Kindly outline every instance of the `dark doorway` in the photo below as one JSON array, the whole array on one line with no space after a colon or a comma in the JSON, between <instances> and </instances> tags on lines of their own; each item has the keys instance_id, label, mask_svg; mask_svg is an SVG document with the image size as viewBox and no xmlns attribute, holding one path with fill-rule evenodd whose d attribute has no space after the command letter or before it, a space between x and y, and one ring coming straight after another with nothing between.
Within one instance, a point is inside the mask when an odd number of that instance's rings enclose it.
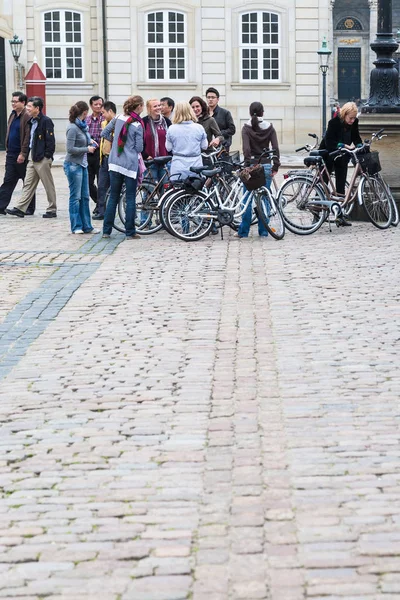
<instances>
[{"instance_id":1,"label":"dark doorway","mask_svg":"<svg viewBox=\"0 0 400 600\"><path fill-rule=\"evenodd\" d=\"M6 83L5 60L5 39L0 37L0 150L4 150L5 148L6 127L7 123L7 115L6 92Z\"/></svg>"},{"instance_id":2,"label":"dark doorway","mask_svg":"<svg viewBox=\"0 0 400 600\"><path fill-rule=\"evenodd\" d=\"M338 97L340 104L349 101L356 101L361 98L361 48L338 48Z\"/></svg>"}]
</instances>

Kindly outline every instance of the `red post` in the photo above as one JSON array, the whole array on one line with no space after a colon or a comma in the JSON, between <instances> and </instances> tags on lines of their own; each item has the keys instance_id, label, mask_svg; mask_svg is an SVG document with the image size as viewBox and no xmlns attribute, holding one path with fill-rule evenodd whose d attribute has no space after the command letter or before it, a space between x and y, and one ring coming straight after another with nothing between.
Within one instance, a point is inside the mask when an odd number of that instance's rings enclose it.
<instances>
[{"instance_id":1,"label":"red post","mask_svg":"<svg viewBox=\"0 0 400 600\"><path fill-rule=\"evenodd\" d=\"M26 85L26 94L28 98L34 96L38 96L42 98L44 103L43 113L46 114L46 78L39 66L35 56L34 62L30 69L25 77Z\"/></svg>"}]
</instances>

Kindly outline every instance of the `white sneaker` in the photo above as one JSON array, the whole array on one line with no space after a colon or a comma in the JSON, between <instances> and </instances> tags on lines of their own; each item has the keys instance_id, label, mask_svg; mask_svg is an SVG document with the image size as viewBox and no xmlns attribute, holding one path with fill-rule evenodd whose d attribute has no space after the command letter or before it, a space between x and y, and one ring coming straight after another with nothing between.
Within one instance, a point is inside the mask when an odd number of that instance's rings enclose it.
<instances>
[{"instance_id":1,"label":"white sneaker","mask_svg":"<svg viewBox=\"0 0 400 600\"><path fill-rule=\"evenodd\" d=\"M72 232L74 234L82 234L84 233L83 230L79 229Z\"/></svg>"},{"instance_id":2,"label":"white sneaker","mask_svg":"<svg viewBox=\"0 0 400 600\"><path fill-rule=\"evenodd\" d=\"M100 233L100 230L95 228L94 228L89 231L83 233L90 234L96 234Z\"/></svg>"}]
</instances>

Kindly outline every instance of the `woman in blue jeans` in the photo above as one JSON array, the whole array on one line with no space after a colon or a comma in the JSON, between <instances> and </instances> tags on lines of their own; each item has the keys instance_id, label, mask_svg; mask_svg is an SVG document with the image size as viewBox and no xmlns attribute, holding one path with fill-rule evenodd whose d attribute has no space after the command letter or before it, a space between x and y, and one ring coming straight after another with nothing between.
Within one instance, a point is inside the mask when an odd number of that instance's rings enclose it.
<instances>
[{"instance_id":1,"label":"woman in blue jeans","mask_svg":"<svg viewBox=\"0 0 400 600\"><path fill-rule=\"evenodd\" d=\"M272 124L263 118L264 112L264 106L259 102L254 102L249 106L250 120L242 127L242 142L244 159L247 166L258 163L264 149L274 149L275 153L272 166L268 157L263 157L260 162L263 166L266 177L266 187L270 189L272 178L278 171L280 165L279 156L279 146L276 132ZM248 238L252 217L252 202L250 202L242 218L242 222L235 237L240 238ZM259 218L258 225L258 232L260 237L267 237L269 234ZM245 190L243 202L247 200L248 194L252 193Z\"/></svg>"},{"instance_id":2,"label":"woman in blue jeans","mask_svg":"<svg viewBox=\"0 0 400 600\"><path fill-rule=\"evenodd\" d=\"M91 221L89 206L89 189L87 152L93 153L96 147L89 134L85 119L88 113L89 108L86 102L79 101L69 109L69 122L66 133L66 149L67 151L64 163L64 171L68 180L70 193L69 204L69 210L71 229L72 234L96 233L100 231L93 228Z\"/></svg>"},{"instance_id":3,"label":"woman in blue jeans","mask_svg":"<svg viewBox=\"0 0 400 600\"><path fill-rule=\"evenodd\" d=\"M127 240L140 239L135 229L136 193L138 170L138 155L143 149L143 121L140 116L144 106L143 98L139 96L133 96L126 100L123 107L124 114L118 115L113 123L108 124L103 131L102 136L111 141L112 133L114 134L109 160L110 186L110 196L106 208L103 224L103 237L110 237L123 184L126 186L126 216L125 227Z\"/></svg>"}]
</instances>

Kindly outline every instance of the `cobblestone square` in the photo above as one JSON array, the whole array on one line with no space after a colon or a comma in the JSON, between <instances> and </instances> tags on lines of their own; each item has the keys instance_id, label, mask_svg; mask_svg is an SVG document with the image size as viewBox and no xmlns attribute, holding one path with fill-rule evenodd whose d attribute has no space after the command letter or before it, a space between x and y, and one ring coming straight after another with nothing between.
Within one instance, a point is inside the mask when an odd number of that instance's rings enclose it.
<instances>
[{"instance_id":1,"label":"cobblestone square","mask_svg":"<svg viewBox=\"0 0 400 600\"><path fill-rule=\"evenodd\" d=\"M217 235L189 245L162 232L128 243L116 232L107 240L94 236L76 236L69 234L67 181L61 168L54 168L59 206L58 219L41 219L47 202L40 186L37 215L20 219L0 216L0 598L28 600L396 600L400 599L400 378L397 365L400 334L398 229L380 231L368 223L354 223L352 228L323 228L313 236L300 237L287 233L282 242L256 236L240 241L225 227L223 241Z\"/></svg>"}]
</instances>

